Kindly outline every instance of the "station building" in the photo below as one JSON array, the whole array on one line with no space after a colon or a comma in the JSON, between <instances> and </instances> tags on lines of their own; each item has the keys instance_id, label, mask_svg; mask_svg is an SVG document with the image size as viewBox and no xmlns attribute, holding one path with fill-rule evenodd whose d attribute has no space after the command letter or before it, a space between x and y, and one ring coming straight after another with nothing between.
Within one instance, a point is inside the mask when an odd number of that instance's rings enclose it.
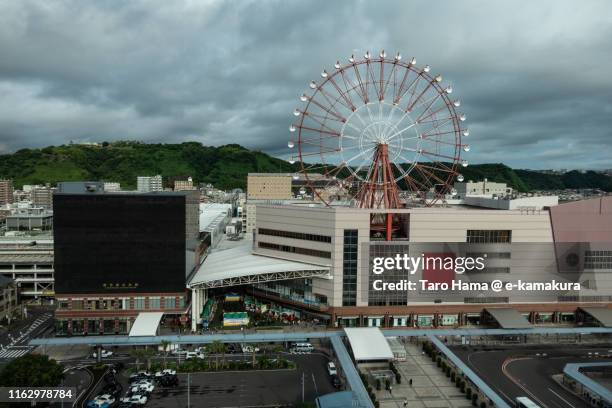
<instances>
[{"instance_id":1,"label":"station building","mask_svg":"<svg viewBox=\"0 0 612 408\"><path fill-rule=\"evenodd\" d=\"M344 206L298 205L259 205L253 234L240 242L222 243L209 253L187 284L192 291L192 322L194 329L211 289L230 287L308 310L335 326L434 327L450 327L490 322L508 328L540 323L575 324L577 316L594 308L599 312L591 324L608 325L612 293L612 196L558 205L545 205L536 200L534 205L482 207L463 205L385 210L364 209ZM459 273L437 270L418 269L413 273L399 269L379 275L373 273L373 260L377 257L391 257L406 253L415 258L424 254L450 254L454 257L487 255L485 270ZM496 279L504 283L520 281L542 283L554 281L565 284L543 290L459 290L451 291L411 290L375 290L376 280L391 283L404 280L442 282L490 283ZM393 226L388 234L380 226L389 221Z\"/></svg>"},{"instance_id":2,"label":"station building","mask_svg":"<svg viewBox=\"0 0 612 408\"><path fill-rule=\"evenodd\" d=\"M153 313L157 316L173 319L179 324L188 324L190 301L186 286L187 279L198 264L204 249L199 228L199 197L197 192L105 192L93 183L67 192L59 192L54 195L54 245L55 291L58 306L55 314L57 334L128 334L140 313Z\"/></svg>"}]
</instances>

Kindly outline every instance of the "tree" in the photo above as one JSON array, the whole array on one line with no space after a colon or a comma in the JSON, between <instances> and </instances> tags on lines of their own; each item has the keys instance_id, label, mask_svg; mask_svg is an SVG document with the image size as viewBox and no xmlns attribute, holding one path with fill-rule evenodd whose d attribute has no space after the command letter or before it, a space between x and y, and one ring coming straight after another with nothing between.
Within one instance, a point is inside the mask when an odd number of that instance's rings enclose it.
<instances>
[{"instance_id":1,"label":"tree","mask_svg":"<svg viewBox=\"0 0 612 408\"><path fill-rule=\"evenodd\" d=\"M59 385L64 377L63 368L61 364L45 355L33 354L29 354L18 358L8 363L0 373L0 386L27 387L53 387Z\"/></svg>"},{"instance_id":2,"label":"tree","mask_svg":"<svg viewBox=\"0 0 612 408\"><path fill-rule=\"evenodd\" d=\"M163 364L164 369L168 368L167 367L167 359L169 344L170 346L171 342L167 340L162 340L161 343L162 348L164 353L164 357Z\"/></svg>"},{"instance_id":3,"label":"tree","mask_svg":"<svg viewBox=\"0 0 612 408\"><path fill-rule=\"evenodd\" d=\"M216 340L212 342L210 347L211 353L215 354L215 363L216 369L217 371L219 367L218 360L218 355L222 353L222 367L225 366L225 357L226 347L224 343L218 340Z\"/></svg>"}]
</instances>

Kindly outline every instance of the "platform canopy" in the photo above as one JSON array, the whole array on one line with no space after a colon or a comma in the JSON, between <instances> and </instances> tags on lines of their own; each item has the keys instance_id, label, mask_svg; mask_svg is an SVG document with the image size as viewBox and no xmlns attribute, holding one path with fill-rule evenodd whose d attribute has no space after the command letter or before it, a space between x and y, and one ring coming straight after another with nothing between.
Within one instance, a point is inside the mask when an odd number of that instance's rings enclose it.
<instances>
[{"instance_id":1,"label":"platform canopy","mask_svg":"<svg viewBox=\"0 0 612 408\"><path fill-rule=\"evenodd\" d=\"M347 337L353 353L356 362L378 361L385 360L391 360L395 357L386 339L380 329L376 327L362 327L358 328L343 328Z\"/></svg>"},{"instance_id":2,"label":"platform canopy","mask_svg":"<svg viewBox=\"0 0 612 408\"><path fill-rule=\"evenodd\" d=\"M160 324L163 314L163 312L143 312L139 313L131 328L129 336L156 336L158 328Z\"/></svg>"},{"instance_id":3,"label":"platform canopy","mask_svg":"<svg viewBox=\"0 0 612 408\"><path fill-rule=\"evenodd\" d=\"M497 322L501 328L508 329L519 329L530 328L533 326L531 324L524 316L514 309L510 308L485 308L485 311L493 317Z\"/></svg>"},{"instance_id":4,"label":"platform canopy","mask_svg":"<svg viewBox=\"0 0 612 408\"><path fill-rule=\"evenodd\" d=\"M210 253L189 282L188 287L202 289L240 285L300 278L318 277L329 278L330 266L316 265L302 262L292 261L266 256L252 254L252 242L246 241L241 245L233 248L222 250L214 250Z\"/></svg>"},{"instance_id":5,"label":"platform canopy","mask_svg":"<svg viewBox=\"0 0 612 408\"><path fill-rule=\"evenodd\" d=\"M588 314L600 323L604 327L612 327L612 309L604 307L580 307L584 312Z\"/></svg>"}]
</instances>

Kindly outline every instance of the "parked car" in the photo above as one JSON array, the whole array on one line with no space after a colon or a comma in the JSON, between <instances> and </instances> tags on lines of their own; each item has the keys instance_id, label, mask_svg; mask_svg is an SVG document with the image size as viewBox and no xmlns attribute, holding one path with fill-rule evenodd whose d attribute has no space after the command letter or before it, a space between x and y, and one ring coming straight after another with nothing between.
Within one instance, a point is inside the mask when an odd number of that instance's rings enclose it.
<instances>
[{"instance_id":1,"label":"parked car","mask_svg":"<svg viewBox=\"0 0 612 408\"><path fill-rule=\"evenodd\" d=\"M153 377L151 373L147 371L140 371L140 372L130 375L129 380L131 382L139 381L140 380L145 379L149 379Z\"/></svg>"},{"instance_id":2,"label":"parked car","mask_svg":"<svg viewBox=\"0 0 612 408\"><path fill-rule=\"evenodd\" d=\"M171 351L171 354L176 355L183 355L187 354L188 351L183 349L176 348Z\"/></svg>"},{"instance_id":3,"label":"parked car","mask_svg":"<svg viewBox=\"0 0 612 408\"><path fill-rule=\"evenodd\" d=\"M153 384L146 382L137 382L139 383L132 384L131 389L132 390L130 390L132 394L139 394L144 393L148 394L152 393L155 387Z\"/></svg>"},{"instance_id":4,"label":"parked car","mask_svg":"<svg viewBox=\"0 0 612 408\"><path fill-rule=\"evenodd\" d=\"M337 389L341 388L342 384L342 382L338 375L332 375L331 378L332 385Z\"/></svg>"},{"instance_id":5,"label":"parked car","mask_svg":"<svg viewBox=\"0 0 612 408\"><path fill-rule=\"evenodd\" d=\"M88 408L106 408L112 406L115 402L115 397L109 394L102 394L104 395L99 395L97 396L87 404Z\"/></svg>"},{"instance_id":6,"label":"parked car","mask_svg":"<svg viewBox=\"0 0 612 408\"><path fill-rule=\"evenodd\" d=\"M260 349L251 345L242 345L242 352L245 353L256 353L260 351Z\"/></svg>"},{"instance_id":7,"label":"parked car","mask_svg":"<svg viewBox=\"0 0 612 408\"><path fill-rule=\"evenodd\" d=\"M104 386L102 390L102 394L108 394L112 395L116 398L118 395L122 390L122 388L120 384L116 383L111 383L113 384L108 384Z\"/></svg>"},{"instance_id":8,"label":"parked car","mask_svg":"<svg viewBox=\"0 0 612 408\"><path fill-rule=\"evenodd\" d=\"M334 362L329 361L327 365L327 370L330 376L337 375L337 370L335 365Z\"/></svg>"},{"instance_id":9,"label":"parked car","mask_svg":"<svg viewBox=\"0 0 612 408\"><path fill-rule=\"evenodd\" d=\"M102 349L100 352L101 359L102 358L107 358L112 356L113 354L113 352L111 351ZM91 354L93 358L97 358L97 351L95 351Z\"/></svg>"},{"instance_id":10,"label":"parked car","mask_svg":"<svg viewBox=\"0 0 612 408\"><path fill-rule=\"evenodd\" d=\"M121 402L125 403L129 403L133 405L145 405L149 398L145 395L137 394L132 394L121 399Z\"/></svg>"},{"instance_id":11,"label":"parked car","mask_svg":"<svg viewBox=\"0 0 612 408\"><path fill-rule=\"evenodd\" d=\"M170 375L175 376L176 374L176 370L168 369L163 369L165 370L158 371L155 373L155 377L156 379L160 379L162 377Z\"/></svg>"},{"instance_id":12,"label":"parked car","mask_svg":"<svg viewBox=\"0 0 612 408\"><path fill-rule=\"evenodd\" d=\"M163 376L159 382L161 386L166 387L171 387L178 386L179 382L178 376L174 375L173 376L169 375L170 376Z\"/></svg>"}]
</instances>

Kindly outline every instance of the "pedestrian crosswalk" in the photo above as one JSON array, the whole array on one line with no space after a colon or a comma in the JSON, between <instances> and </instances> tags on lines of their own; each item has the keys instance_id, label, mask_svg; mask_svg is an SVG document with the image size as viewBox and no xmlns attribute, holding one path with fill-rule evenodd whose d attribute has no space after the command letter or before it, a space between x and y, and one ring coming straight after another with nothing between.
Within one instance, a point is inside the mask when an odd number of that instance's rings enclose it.
<instances>
[{"instance_id":1,"label":"pedestrian crosswalk","mask_svg":"<svg viewBox=\"0 0 612 408\"><path fill-rule=\"evenodd\" d=\"M0 359L14 359L22 356L28 353L33 349L29 346L10 346L0 350Z\"/></svg>"},{"instance_id":2,"label":"pedestrian crosswalk","mask_svg":"<svg viewBox=\"0 0 612 408\"><path fill-rule=\"evenodd\" d=\"M52 313L46 313L39 316L29 325L17 333L8 333L9 345L0 345L0 360L11 360L22 356L30 352L34 347L27 345L30 339L35 330L52 318Z\"/></svg>"}]
</instances>

